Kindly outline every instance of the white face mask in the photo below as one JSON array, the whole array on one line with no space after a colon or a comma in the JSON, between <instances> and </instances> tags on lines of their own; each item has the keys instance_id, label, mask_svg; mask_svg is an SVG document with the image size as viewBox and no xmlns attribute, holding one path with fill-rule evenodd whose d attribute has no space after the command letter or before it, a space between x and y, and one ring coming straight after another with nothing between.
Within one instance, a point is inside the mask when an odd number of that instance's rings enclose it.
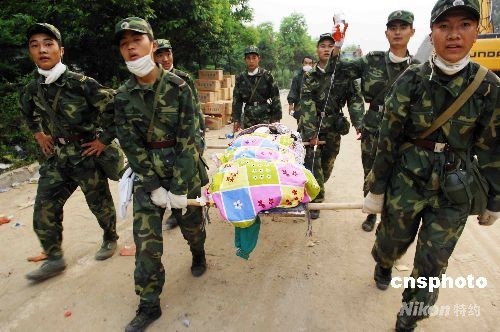
<instances>
[{"instance_id":1,"label":"white face mask","mask_svg":"<svg viewBox=\"0 0 500 332\"><path fill-rule=\"evenodd\" d=\"M447 75L452 75L458 72L464 68L470 61L470 55L468 55L457 62L453 63L447 61L436 54L434 57L431 57L431 61L433 61L436 66L444 73Z\"/></svg>"},{"instance_id":2,"label":"white face mask","mask_svg":"<svg viewBox=\"0 0 500 332\"><path fill-rule=\"evenodd\" d=\"M126 64L129 71L133 74L139 77L143 77L150 73L155 67L155 64L150 54L148 54L138 59L131 61L126 61Z\"/></svg>"},{"instance_id":3,"label":"white face mask","mask_svg":"<svg viewBox=\"0 0 500 332\"><path fill-rule=\"evenodd\" d=\"M40 68L38 68L38 72L43 76L45 77L45 84L49 84L56 81L66 70L67 66L59 62L54 67L49 70L45 70Z\"/></svg>"},{"instance_id":4,"label":"white face mask","mask_svg":"<svg viewBox=\"0 0 500 332\"><path fill-rule=\"evenodd\" d=\"M391 62L396 63L401 63L405 61L408 61L409 57L410 56L402 57L397 56L390 51L389 52L389 58Z\"/></svg>"},{"instance_id":5,"label":"white face mask","mask_svg":"<svg viewBox=\"0 0 500 332\"><path fill-rule=\"evenodd\" d=\"M312 66L310 65L304 65L302 68L304 72L310 72L308 71L312 70Z\"/></svg>"}]
</instances>

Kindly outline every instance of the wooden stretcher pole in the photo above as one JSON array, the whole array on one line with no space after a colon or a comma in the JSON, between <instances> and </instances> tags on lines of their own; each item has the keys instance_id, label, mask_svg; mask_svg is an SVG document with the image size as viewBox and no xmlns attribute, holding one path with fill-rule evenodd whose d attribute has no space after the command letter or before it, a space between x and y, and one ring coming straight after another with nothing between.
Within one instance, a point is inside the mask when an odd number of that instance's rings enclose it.
<instances>
[{"instance_id":1,"label":"wooden stretcher pole","mask_svg":"<svg viewBox=\"0 0 500 332\"><path fill-rule=\"evenodd\" d=\"M229 145L207 145L206 148L209 149L225 149L229 147ZM311 144L308 142L302 142L304 146L308 146ZM319 141L319 143L317 144L321 145L325 144L325 141Z\"/></svg>"},{"instance_id":2,"label":"wooden stretcher pole","mask_svg":"<svg viewBox=\"0 0 500 332\"><path fill-rule=\"evenodd\" d=\"M361 209L362 207L362 203L346 202L348 203L308 203L307 206L309 210L342 210L357 209ZM200 203L194 199L188 199L188 206L200 206Z\"/></svg>"}]
</instances>

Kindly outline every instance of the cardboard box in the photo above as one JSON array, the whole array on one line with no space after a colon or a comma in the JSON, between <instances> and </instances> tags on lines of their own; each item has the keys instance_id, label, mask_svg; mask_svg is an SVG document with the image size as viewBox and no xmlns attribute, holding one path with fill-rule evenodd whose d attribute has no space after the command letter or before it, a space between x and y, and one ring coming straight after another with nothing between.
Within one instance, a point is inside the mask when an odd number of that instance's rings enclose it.
<instances>
[{"instance_id":1,"label":"cardboard box","mask_svg":"<svg viewBox=\"0 0 500 332\"><path fill-rule=\"evenodd\" d=\"M221 87L224 88L228 88L232 87L232 81L230 77L224 77L221 82Z\"/></svg>"},{"instance_id":2,"label":"cardboard box","mask_svg":"<svg viewBox=\"0 0 500 332\"><path fill-rule=\"evenodd\" d=\"M200 91L211 91L218 92L221 87L220 81L218 80L197 79L195 82L196 89Z\"/></svg>"},{"instance_id":3,"label":"cardboard box","mask_svg":"<svg viewBox=\"0 0 500 332\"><path fill-rule=\"evenodd\" d=\"M230 78L231 80L231 87L234 87L235 85L235 75L227 74L223 75L223 78Z\"/></svg>"},{"instance_id":4,"label":"cardboard box","mask_svg":"<svg viewBox=\"0 0 500 332\"><path fill-rule=\"evenodd\" d=\"M210 103L205 103L201 104L201 109L204 114L213 115L224 115L225 113L225 107L224 103L218 102L212 102Z\"/></svg>"},{"instance_id":5,"label":"cardboard box","mask_svg":"<svg viewBox=\"0 0 500 332\"><path fill-rule=\"evenodd\" d=\"M231 100L233 99L234 87L230 87L232 88L229 88L229 99Z\"/></svg>"},{"instance_id":6,"label":"cardboard box","mask_svg":"<svg viewBox=\"0 0 500 332\"><path fill-rule=\"evenodd\" d=\"M231 97L229 93L229 88L221 88L220 93L220 100L227 100L231 99Z\"/></svg>"},{"instance_id":7,"label":"cardboard box","mask_svg":"<svg viewBox=\"0 0 500 332\"><path fill-rule=\"evenodd\" d=\"M199 79L212 80L219 80L219 81L223 79L223 71L221 70L199 70L198 74L199 78L198 76Z\"/></svg>"},{"instance_id":8,"label":"cardboard box","mask_svg":"<svg viewBox=\"0 0 500 332\"><path fill-rule=\"evenodd\" d=\"M224 104L225 108L225 112L226 116L227 116L231 117L230 116L232 113L232 101L225 101Z\"/></svg>"},{"instance_id":9,"label":"cardboard box","mask_svg":"<svg viewBox=\"0 0 500 332\"><path fill-rule=\"evenodd\" d=\"M202 103L214 102L218 100L218 93L210 91L199 91L198 93L199 101Z\"/></svg>"},{"instance_id":10,"label":"cardboard box","mask_svg":"<svg viewBox=\"0 0 500 332\"><path fill-rule=\"evenodd\" d=\"M225 115L221 115L217 116L213 115L205 117L205 127L211 130L215 130L222 129L226 124L226 119Z\"/></svg>"}]
</instances>

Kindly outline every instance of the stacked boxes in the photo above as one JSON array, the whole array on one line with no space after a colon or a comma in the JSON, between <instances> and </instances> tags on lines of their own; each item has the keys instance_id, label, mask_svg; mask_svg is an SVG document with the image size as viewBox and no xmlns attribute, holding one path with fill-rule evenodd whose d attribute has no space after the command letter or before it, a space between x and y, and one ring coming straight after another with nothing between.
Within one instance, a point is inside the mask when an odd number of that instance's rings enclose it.
<instances>
[{"instance_id":1,"label":"stacked boxes","mask_svg":"<svg viewBox=\"0 0 500 332\"><path fill-rule=\"evenodd\" d=\"M235 82L235 75L224 75L223 70L199 70L198 74L199 78L195 81L196 90L197 88L202 111L205 115L205 123L207 128L212 129L220 129L230 122L232 111L232 98Z\"/></svg>"}]
</instances>

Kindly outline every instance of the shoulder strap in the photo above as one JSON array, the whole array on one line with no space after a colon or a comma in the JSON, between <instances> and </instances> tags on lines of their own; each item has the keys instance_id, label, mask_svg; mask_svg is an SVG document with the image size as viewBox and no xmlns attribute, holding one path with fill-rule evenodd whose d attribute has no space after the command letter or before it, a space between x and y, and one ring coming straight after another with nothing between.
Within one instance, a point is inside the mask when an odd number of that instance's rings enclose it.
<instances>
[{"instance_id":1,"label":"shoulder strap","mask_svg":"<svg viewBox=\"0 0 500 332\"><path fill-rule=\"evenodd\" d=\"M255 94L258 86L259 86L260 81L264 75L264 73L262 73L261 77L260 75L255 85L253 86L251 94L249 99L248 100L249 104L252 101ZM244 72L243 76L244 78L250 86L252 85L246 74Z\"/></svg>"},{"instance_id":2,"label":"shoulder strap","mask_svg":"<svg viewBox=\"0 0 500 332\"><path fill-rule=\"evenodd\" d=\"M37 94L48 113L50 118L52 130L51 135L55 135L55 129L56 127L60 130L63 135L68 136L70 136L69 135L65 128L61 125L58 124L60 123L56 120L56 116L57 106L60 96L61 92L61 87L59 87L54 98L52 105L49 105L44 95L40 85L38 85L38 90Z\"/></svg>"},{"instance_id":3,"label":"shoulder strap","mask_svg":"<svg viewBox=\"0 0 500 332\"><path fill-rule=\"evenodd\" d=\"M150 143L151 141L154 128L154 120L156 111L156 107L158 102L159 96L160 91L164 84L164 80L163 78L165 70L161 69L159 80L155 93L153 104L152 115L150 121L150 122L147 133L147 142Z\"/></svg>"},{"instance_id":4,"label":"shoulder strap","mask_svg":"<svg viewBox=\"0 0 500 332\"><path fill-rule=\"evenodd\" d=\"M419 135L420 140L425 138L439 128L453 116L463 105L472 95L477 89L485 77L488 71L484 66L480 66L480 67L476 74L474 79L471 83L462 93L431 125L428 129Z\"/></svg>"}]
</instances>

